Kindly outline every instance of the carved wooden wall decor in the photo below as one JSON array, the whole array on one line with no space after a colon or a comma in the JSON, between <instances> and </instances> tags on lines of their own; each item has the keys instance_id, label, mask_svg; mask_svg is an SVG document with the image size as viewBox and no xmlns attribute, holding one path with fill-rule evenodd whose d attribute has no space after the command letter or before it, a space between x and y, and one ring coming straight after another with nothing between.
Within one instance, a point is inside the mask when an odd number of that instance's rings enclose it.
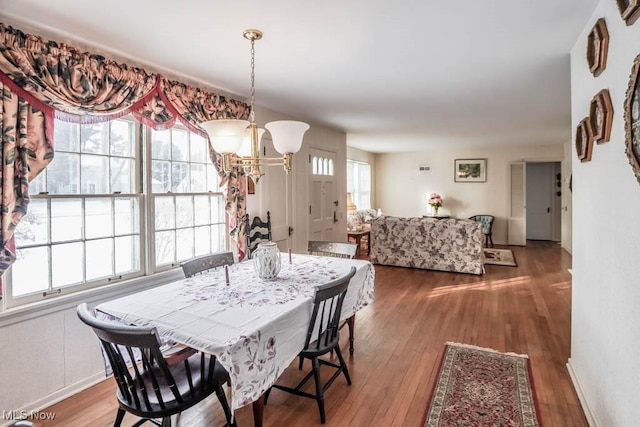
<instances>
[{"instance_id":1,"label":"carved wooden wall decor","mask_svg":"<svg viewBox=\"0 0 640 427\"><path fill-rule=\"evenodd\" d=\"M640 71L640 54L635 59L632 69L624 104L624 112L626 147L626 152L629 162L638 181L640 184Z\"/></svg>"},{"instance_id":2,"label":"carved wooden wall decor","mask_svg":"<svg viewBox=\"0 0 640 427\"><path fill-rule=\"evenodd\" d=\"M589 122L592 133L593 140L599 144L610 141L611 130L613 118L613 107L608 89L603 89L595 95L590 104Z\"/></svg>"},{"instance_id":3,"label":"carved wooden wall decor","mask_svg":"<svg viewBox=\"0 0 640 427\"><path fill-rule=\"evenodd\" d=\"M626 25L632 25L640 16L640 0L616 0L617 5L620 12L621 16L626 23Z\"/></svg>"},{"instance_id":4,"label":"carved wooden wall decor","mask_svg":"<svg viewBox=\"0 0 640 427\"><path fill-rule=\"evenodd\" d=\"M585 117L578 125L576 130L575 143L576 150L578 159L582 162L586 162L591 161L593 145L593 141L588 117Z\"/></svg>"},{"instance_id":5,"label":"carved wooden wall decor","mask_svg":"<svg viewBox=\"0 0 640 427\"><path fill-rule=\"evenodd\" d=\"M609 36L605 20L606 19L600 17L588 35L587 44L587 61L591 72L596 77L602 73L606 67L609 40Z\"/></svg>"}]
</instances>

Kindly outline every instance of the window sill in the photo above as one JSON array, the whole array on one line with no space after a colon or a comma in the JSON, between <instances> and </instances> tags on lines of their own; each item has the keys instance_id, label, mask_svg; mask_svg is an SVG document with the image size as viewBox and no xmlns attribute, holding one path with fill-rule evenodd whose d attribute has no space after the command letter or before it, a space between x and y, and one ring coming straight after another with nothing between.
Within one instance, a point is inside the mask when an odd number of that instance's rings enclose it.
<instances>
[{"instance_id":1,"label":"window sill","mask_svg":"<svg viewBox=\"0 0 640 427\"><path fill-rule=\"evenodd\" d=\"M0 311L0 328L45 315L74 308L79 304L83 302L91 303L113 299L129 294L138 292L184 278L181 268L174 269L151 275L141 277L70 294L7 309Z\"/></svg>"}]
</instances>

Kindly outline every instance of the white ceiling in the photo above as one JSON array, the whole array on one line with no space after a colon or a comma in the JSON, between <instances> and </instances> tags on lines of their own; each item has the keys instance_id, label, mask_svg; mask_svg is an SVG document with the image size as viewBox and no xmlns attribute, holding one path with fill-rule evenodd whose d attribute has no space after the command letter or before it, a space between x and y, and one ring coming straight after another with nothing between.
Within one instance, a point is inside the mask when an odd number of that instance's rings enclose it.
<instances>
[{"instance_id":1,"label":"white ceiling","mask_svg":"<svg viewBox=\"0 0 640 427\"><path fill-rule=\"evenodd\" d=\"M256 44L256 104L305 120L322 123L342 129L348 134L348 145L374 152L393 152L468 145L562 144L571 138L569 53L599 0L336 0L314 1L288 0L253 1L187 0L176 1L128 0L93 1L81 0L0 0L0 20L19 28L101 52L113 53L135 65L153 65L153 69L221 89L243 99L249 96L249 42L242 37L243 29L254 28L264 31L264 38Z\"/></svg>"}]
</instances>

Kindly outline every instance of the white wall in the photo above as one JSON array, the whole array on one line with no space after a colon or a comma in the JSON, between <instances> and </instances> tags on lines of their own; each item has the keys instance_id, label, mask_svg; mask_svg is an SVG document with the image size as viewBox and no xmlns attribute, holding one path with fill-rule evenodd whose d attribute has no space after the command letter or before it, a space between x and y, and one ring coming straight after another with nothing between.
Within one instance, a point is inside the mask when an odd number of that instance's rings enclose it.
<instances>
[{"instance_id":1,"label":"white wall","mask_svg":"<svg viewBox=\"0 0 640 427\"><path fill-rule=\"evenodd\" d=\"M567 141L564 145L564 156L566 160L562 165L562 178L563 182L562 191L562 220L563 226L561 232L561 245L567 252L572 253L572 244L573 224L572 220L573 210L572 206L573 202L572 192L569 188L572 175L572 167L573 145L572 141Z\"/></svg>"},{"instance_id":2,"label":"white wall","mask_svg":"<svg viewBox=\"0 0 640 427\"><path fill-rule=\"evenodd\" d=\"M580 163L573 153L573 225L572 345L569 366L596 425L609 427L638 426L638 386L640 382L640 370L638 366L640 347L640 266L638 260L640 233L640 186L633 174L625 153L623 105L633 60L640 52L640 20L629 28L622 21L614 0L601 0L571 53L572 125L574 132L579 121L587 115L592 97L600 90L606 88L610 91L614 112L611 142L593 147L592 162ZM592 76L586 61L586 36L599 17L605 17L610 38L606 70L597 79Z\"/></svg>"},{"instance_id":3,"label":"white wall","mask_svg":"<svg viewBox=\"0 0 640 427\"><path fill-rule=\"evenodd\" d=\"M467 218L476 214L490 214L496 217L493 227L493 241L497 244L507 244L507 223L510 192L509 179L509 162L524 160L549 161L562 161L564 156L562 144L555 145L520 147L503 147L463 149L452 151L437 150L407 153L381 154L376 155L376 184L378 205L386 215L401 216L418 216L429 213L428 196L431 192L436 192L443 196L444 204L438 212L458 218ZM454 159L476 159L487 158L487 183L454 183ZM419 171L419 166L429 166L432 170L425 172Z\"/></svg>"},{"instance_id":4,"label":"white wall","mask_svg":"<svg viewBox=\"0 0 640 427\"><path fill-rule=\"evenodd\" d=\"M365 151L352 147L347 147L347 159L367 163L371 166L371 207L375 209L378 208L376 196L376 154Z\"/></svg>"}]
</instances>

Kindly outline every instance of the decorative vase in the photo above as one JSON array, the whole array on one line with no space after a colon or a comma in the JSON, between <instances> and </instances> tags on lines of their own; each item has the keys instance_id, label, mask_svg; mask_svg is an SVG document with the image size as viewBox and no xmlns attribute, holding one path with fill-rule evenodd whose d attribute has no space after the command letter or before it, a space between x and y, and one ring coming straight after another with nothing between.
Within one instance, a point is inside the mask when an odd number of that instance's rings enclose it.
<instances>
[{"instance_id":1,"label":"decorative vase","mask_svg":"<svg viewBox=\"0 0 640 427\"><path fill-rule=\"evenodd\" d=\"M275 242L263 242L258 244L257 248L254 254L254 266L256 273L260 279L268 281L275 280L277 277L281 269L281 254Z\"/></svg>"},{"instance_id":2,"label":"decorative vase","mask_svg":"<svg viewBox=\"0 0 640 427\"><path fill-rule=\"evenodd\" d=\"M434 206L432 207L433 209L433 215L436 216L438 215L438 212L439 206Z\"/></svg>"}]
</instances>

